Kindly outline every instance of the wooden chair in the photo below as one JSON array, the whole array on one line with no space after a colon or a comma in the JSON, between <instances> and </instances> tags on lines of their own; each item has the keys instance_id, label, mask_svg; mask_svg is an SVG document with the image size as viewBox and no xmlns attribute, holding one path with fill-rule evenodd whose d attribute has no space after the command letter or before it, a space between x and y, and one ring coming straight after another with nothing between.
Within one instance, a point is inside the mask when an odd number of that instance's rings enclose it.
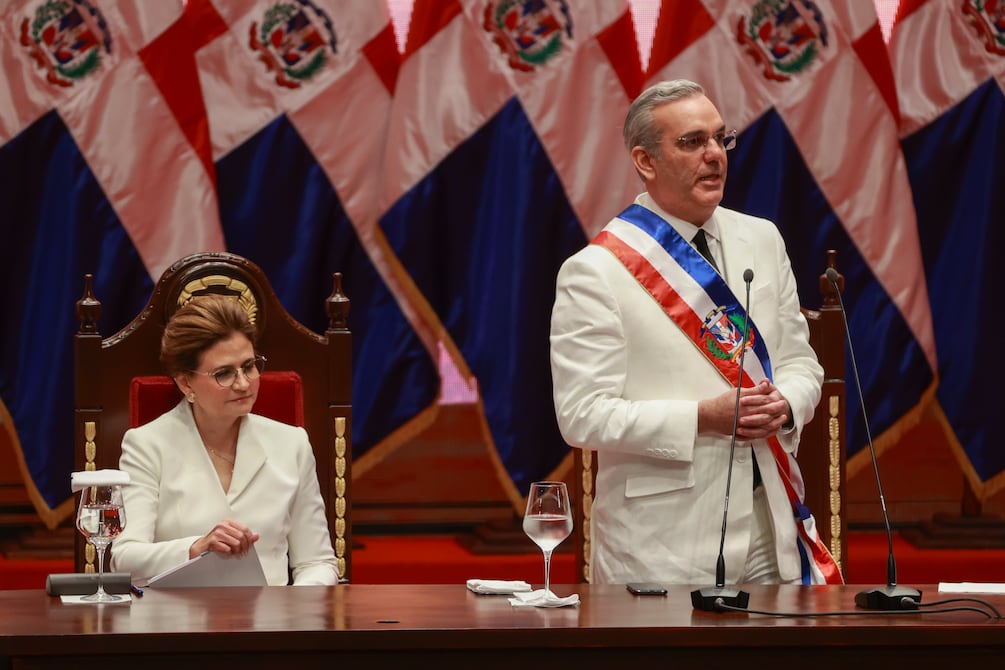
<instances>
[{"instance_id":1,"label":"wooden chair","mask_svg":"<svg viewBox=\"0 0 1005 670\"><path fill-rule=\"evenodd\" d=\"M323 337L309 330L290 316L280 303L260 267L239 256L224 252L193 254L178 261L164 272L144 310L121 331L104 339L96 327L102 306L93 294L92 275L85 276L84 295L76 305L81 327L75 337L75 470L118 468L121 442L125 430L151 420L174 406L181 398L172 380L165 376L159 362L160 339L167 320L178 307L196 295L214 293L232 296L245 308L259 330L258 349L267 355L269 368L263 376L254 412L306 428L314 450L321 490L341 580L351 579L350 489L351 485L351 335L347 327L349 302L341 289L341 274L334 274L334 289L324 305L330 322ZM78 572L94 572L94 549L77 535L74 560Z\"/></svg>"},{"instance_id":2,"label":"wooden chair","mask_svg":"<svg viewBox=\"0 0 1005 670\"><path fill-rule=\"evenodd\" d=\"M845 431L845 333L837 292L822 273L818 284L824 299L819 310L802 309L809 326L811 344L824 371L821 399L811 422L803 429L797 458L803 475L806 492L805 501L815 518L821 539L844 574L847 544L846 504L844 494L846 460ZM574 466L572 480L574 503L574 525L573 536L577 575L580 582L589 583L591 542L590 523L596 477L596 455L594 451L574 449ZM835 268L836 252L828 251L827 267ZM843 277L839 277L839 287L843 290Z\"/></svg>"}]
</instances>

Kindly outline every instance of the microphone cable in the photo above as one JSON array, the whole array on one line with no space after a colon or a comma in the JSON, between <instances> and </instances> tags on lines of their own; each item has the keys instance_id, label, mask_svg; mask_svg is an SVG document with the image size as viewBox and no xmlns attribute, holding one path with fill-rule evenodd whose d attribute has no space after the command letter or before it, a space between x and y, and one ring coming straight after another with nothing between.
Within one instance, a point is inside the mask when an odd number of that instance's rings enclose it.
<instances>
[{"instance_id":1,"label":"microphone cable","mask_svg":"<svg viewBox=\"0 0 1005 670\"><path fill-rule=\"evenodd\" d=\"M910 597L903 597L902 609L876 610L850 610L823 612L795 612L763 610L735 607L716 600L715 605L716 611L727 611L786 618L798 618L805 617L809 618L857 616L888 615L921 615L969 611L981 614L990 619L1002 619L1001 613L990 603L979 599L963 598L955 598L929 603L923 605ZM965 605L961 606L933 608L934 606L951 604L958 602L972 602L981 604L989 609Z\"/></svg>"},{"instance_id":2,"label":"microphone cable","mask_svg":"<svg viewBox=\"0 0 1005 670\"><path fill-rule=\"evenodd\" d=\"M986 607L994 614L993 618L1002 620L1002 616L998 609L990 602L977 598L959 597L955 597L927 603L919 603L919 607L923 608L961 602L968 602L977 603Z\"/></svg>"}]
</instances>

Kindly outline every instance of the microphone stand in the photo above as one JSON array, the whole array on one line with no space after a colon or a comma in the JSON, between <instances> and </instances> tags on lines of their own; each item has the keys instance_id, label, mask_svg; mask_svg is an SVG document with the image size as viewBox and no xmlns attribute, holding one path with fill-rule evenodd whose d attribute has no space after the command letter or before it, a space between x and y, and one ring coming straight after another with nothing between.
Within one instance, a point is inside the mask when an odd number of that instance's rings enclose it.
<instances>
[{"instance_id":1,"label":"microphone stand","mask_svg":"<svg viewBox=\"0 0 1005 670\"><path fill-rule=\"evenodd\" d=\"M887 584L862 591L855 595L856 606L871 610L914 610L918 608L922 595L920 590L898 585L891 526L882 488L877 459L867 417L865 403L856 363L846 311L838 284L838 272L830 267L824 273L833 286L838 297L845 328L853 374L857 392L859 396L870 454L875 476L888 543Z\"/></svg>"},{"instance_id":2,"label":"microphone stand","mask_svg":"<svg viewBox=\"0 0 1005 670\"><path fill-rule=\"evenodd\" d=\"M749 593L734 587L725 587L725 571L724 548L733 460L735 449L744 360L749 327L749 311L750 287L754 274L749 268L744 271L743 277L746 285L746 304L744 318L744 326L739 363L739 370L730 447L723 517L718 556L716 566L716 581L714 587L704 587L691 592L692 607L700 611L724 612L723 606L740 609L748 608Z\"/></svg>"}]
</instances>

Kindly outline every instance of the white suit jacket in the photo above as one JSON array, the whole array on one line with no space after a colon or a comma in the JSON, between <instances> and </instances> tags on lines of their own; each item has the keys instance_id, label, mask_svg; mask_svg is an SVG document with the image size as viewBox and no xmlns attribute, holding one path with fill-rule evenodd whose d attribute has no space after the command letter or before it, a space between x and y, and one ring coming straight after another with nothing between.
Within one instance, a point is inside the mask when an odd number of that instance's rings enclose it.
<instances>
[{"instance_id":1,"label":"white suit jacket","mask_svg":"<svg viewBox=\"0 0 1005 670\"><path fill-rule=\"evenodd\" d=\"M112 545L111 570L132 573L134 580L146 579L189 559L189 547L223 518L235 519L260 534L256 549L269 585L286 585L289 580L288 568L292 566L294 584L337 584L337 568L317 478L314 455L305 430L252 414L241 419L235 466L229 491L225 493L196 427L190 406L183 399L175 408L143 426L125 432L119 467L130 474L132 484L124 488L126 527Z\"/></svg>"},{"instance_id":2,"label":"white suit jacket","mask_svg":"<svg viewBox=\"0 0 1005 670\"><path fill-rule=\"evenodd\" d=\"M706 584L714 580L723 516L723 505L729 461L729 437L697 436L697 402L735 387L720 374L622 264L607 249L591 244L567 260L559 271L551 330L551 359L557 420L565 440L572 446L597 451L597 478L591 528L591 580L595 583L654 581L682 584ZM778 436L785 450L795 453L801 428L810 420L819 398L823 372L808 341L808 328L801 312L794 278L780 233L773 223L719 207L713 214L718 228L727 282L741 305L745 302L744 268L753 269L749 314L768 348L776 386L792 407L795 429ZM794 516L766 441L736 444L724 552L727 583L738 583L745 566L752 522L752 449L757 458L769 502L776 541L779 572L784 581L796 579L801 575ZM667 218L644 193L636 202Z\"/></svg>"}]
</instances>

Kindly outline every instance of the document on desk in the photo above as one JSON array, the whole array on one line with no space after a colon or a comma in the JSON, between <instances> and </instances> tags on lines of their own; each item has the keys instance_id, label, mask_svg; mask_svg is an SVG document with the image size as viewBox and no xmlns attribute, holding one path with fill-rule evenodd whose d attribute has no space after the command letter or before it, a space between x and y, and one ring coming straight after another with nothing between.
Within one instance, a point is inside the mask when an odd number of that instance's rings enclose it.
<instances>
[{"instance_id":1,"label":"document on desk","mask_svg":"<svg viewBox=\"0 0 1005 670\"><path fill-rule=\"evenodd\" d=\"M144 586L150 588L207 587L234 586L267 586L267 581L254 547L241 558L226 557L218 553L208 551L196 557L171 568L150 579Z\"/></svg>"},{"instance_id":2,"label":"document on desk","mask_svg":"<svg viewBox=\"0 0 1005 670\"><path fill-rule=\"evenodd\" d=\"M939 593L953 593L957 594L964 593L976 593L1005 594L1005 583L975 583L971 582L951 583L941 583L940 581L938 588Z\"/></svg>"}]
</instances>

